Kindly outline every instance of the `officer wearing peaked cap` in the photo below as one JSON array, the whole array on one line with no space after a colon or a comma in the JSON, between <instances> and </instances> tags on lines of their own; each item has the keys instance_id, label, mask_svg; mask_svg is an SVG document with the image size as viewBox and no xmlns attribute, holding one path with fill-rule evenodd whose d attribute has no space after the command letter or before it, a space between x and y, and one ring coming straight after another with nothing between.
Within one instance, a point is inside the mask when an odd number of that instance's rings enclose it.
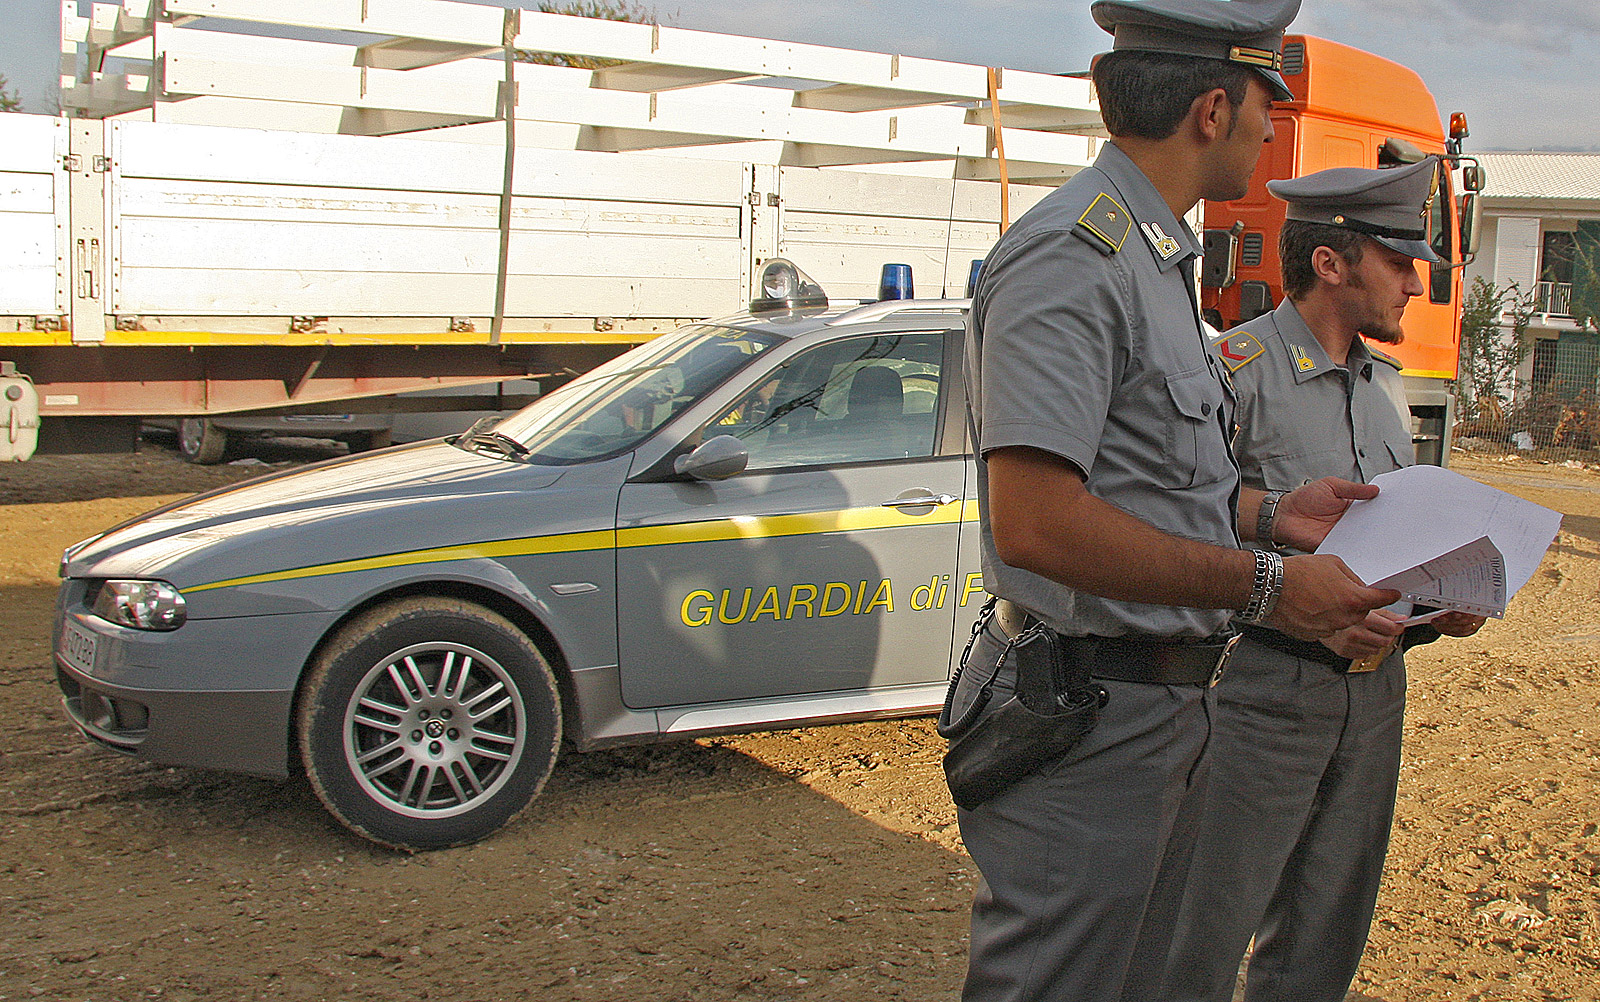
<instances>
[{"instance_id":1,"label":"officer wearing peaked cap","mask_svg":"<svg viewBox=\"0 0 1600 1002\"><path fill-rule=\"evenodd\" d=\"M969 313L966 363L970 422L977 443L981 552L985 587L996 597L976 633L951 700L977 723L1000 720L1016 683L1015 641L1047 634L1078 694L1103 690L1108 698L1093 729L1062 756L1015 771L1012 784L958 810L963 839L983 877L974 899L967 1000L1147 1000L1161 974L1205 786L1210 686L1224 660L1233 610L1306 638L1330 634L1399 596L1360 585L1337 558L1256 553L1240 546L1253 532L1261 492L1242 490L1230 448L1233 403L1224 368L1208 353L1194 298L1193 270L1200 244L1182 218L1201 198L1228 200L1244 195L1264 142L1271 140L1270 102L1288 94L1277 71L1282 34L1299 0L1099 0L1090 9L1115 42L1092 71L1111 141L1097 159L1018 220L987 255ZM1311 551L1352 498L1373 496L1371 487L1327 479L1296 492L1278 505L1280 531ZM952 725L953 752L966 731Z\"/></svg>"},{"instance_id":2,"label":"officer wearing peaked cap","mask_svg":"<svg viewBox=\"0 0 1600 1002\"><path fill-rule=\"evenodd\" d=\"M1293 96L1281 74L1283 32L1300 8L1300 0L1099 0L1090 6L1095 23L1114 34L1113 50L1135 50L1183 55L1227 61L1255 69L1268 82L1273 100L1290 100Z\"/></svg>"},{"instance_id":3,"label":"officer wearing peaked cap","mask_svg":"<svg viewBox=\"0 0 1600 1002\"><path fill-rule=\"evenodd\" d=\"M1288 203L1288 220L1339 227L1372 237L1375 241L1409 257L1432 263L1443 263L1426 239L1427 217L1438 192L1439 157L1432 156L1407 166L1387 169L1333 168L1300 178L1267 182L1268 192Z\"/></svg>"},{"instance_id":4,"label":"officer wearing peaked cap","mask_svg":"<svg viewBox=\"0 0 1600 1002\"><path fill-rule=\"evenodd\" d=\"M1161 991L1151 998L1175 1002L1230 1002L1241 958L1254 936L1245 994L1246 1002L1342 1002L1358 967L1379 886L1397 786L1405 685L1402 648L1446 634L1461 636L1474 632L1484 620L1456 612L1404 629L1396 621L1414 612L1408 607L1372 612L1365 622L1313 643L1258 625L1246 625L1213 713L1211 781ZM1279 248L1287 299L1278 308L1216 339L1213 352L1231 371L1238 402L1235 447L1245 485L1275 493L1290 490L1309 478L1333 475L1360 482L1413 463L1410 419L1398 363L1364 342L1399 343L1405 303L1424 290L1415 262L1441 262L1424 238L1440 161L1432 157L1399 169L1338 168L1267 186L1289 206ZM1256 538L1288 541L1273 525L1271 493Z\"/></svg>"}]
</instances>

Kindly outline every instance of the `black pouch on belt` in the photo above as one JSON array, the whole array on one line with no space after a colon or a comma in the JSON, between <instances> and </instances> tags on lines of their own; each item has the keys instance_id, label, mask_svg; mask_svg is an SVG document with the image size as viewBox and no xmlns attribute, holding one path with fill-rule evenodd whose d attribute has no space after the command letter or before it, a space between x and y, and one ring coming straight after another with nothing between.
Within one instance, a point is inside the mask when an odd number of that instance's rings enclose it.
<instances>
[{"instance_id":1,"label":"black pouch on belt","mask_svg":"<svg viewBox=\"0 0 1600 1002\"><path fill-rule=\"evenodd\" d=\"M951 742L943 763L952 798L960 808L972 810L1030 774L1064 757L1097 723L1108 693L1075 664L1068 663L1053 632L1037 622L1010 640L1001 653L993 675L956 720L951 712L961 673L966 670L974 644L969 643L938 720L938 732ZM1016 693L993 711L984 716L996 675L1009 664L1016 674ZM992 613L987 607L974 629L974 640L985 626Z\"/></svg>"}]
</instances>

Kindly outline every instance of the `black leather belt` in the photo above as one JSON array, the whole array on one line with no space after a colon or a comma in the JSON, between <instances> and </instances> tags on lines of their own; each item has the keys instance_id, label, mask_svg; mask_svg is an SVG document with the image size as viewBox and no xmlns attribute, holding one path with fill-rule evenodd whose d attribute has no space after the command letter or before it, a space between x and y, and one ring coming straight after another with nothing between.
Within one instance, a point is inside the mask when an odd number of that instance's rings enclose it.
<instances>
[{"instance_id":1,"label":"black leather belt","mask_svg":"<svg viewBox=\"0 0 1600 1002\"><path fill-rule=\"evenodd\" d=\"M1242 635L1251 641L1294 657L1324 664L1342 670L1349 669L1351 659L1337 654L1320 642L1297 639L1271 629L1251 625L1241 624Z\"/></svg>"},{"instance_id":2,"label":"black leather belt","mask_svg":"<svg viewBox=\"0 0 1600 1002\"><path fill-rule=\"evenodd\" d=\"M1068 655L1086 664L1090 675L1099 678L1141 683L1213 686L1222 678L1227 662L1240 638L1236 634L1209 638L1097 637L1059 637Z\"/></svg>"},{"instance_id":3,"label":"black leather belt","mask_svg":"<svg viewBox=\"0 0 1600 1002\"><path fill-rule=\"evenodd\" d=\"M1127 636L1122 637L1070 636L1057 633L1056 637L1065 655L1088 670L1088 674L1097 678L1149 684L1214 686L1221 678L1228 660L1240 638L1239 633L1202 638ZM1019 607L1001 599L997 604L995 622L1005 636L1014 637L1036 620Z\"/></svg>"}]
</instances>

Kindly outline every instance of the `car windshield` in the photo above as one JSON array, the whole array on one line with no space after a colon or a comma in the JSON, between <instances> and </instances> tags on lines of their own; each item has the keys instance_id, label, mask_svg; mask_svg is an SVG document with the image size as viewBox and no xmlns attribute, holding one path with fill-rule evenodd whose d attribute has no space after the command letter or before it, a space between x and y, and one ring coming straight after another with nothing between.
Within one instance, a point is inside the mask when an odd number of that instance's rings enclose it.
<instances>
[{"instance_id":1,"label":"car windshield","mask_svg":"<svg viewBox=\"0 0 1600 1002\"><path fill-rule=\"evenodd\" d=\"M494 433L515 440L528 450L522 458L529 463L568 464L602 457L629 450L778 341L779 337L697 323L660 337L598 367L545 396L494 427ZM470 435L458 440L459 445L470 446Z\"/></svg>"}]
</instances>

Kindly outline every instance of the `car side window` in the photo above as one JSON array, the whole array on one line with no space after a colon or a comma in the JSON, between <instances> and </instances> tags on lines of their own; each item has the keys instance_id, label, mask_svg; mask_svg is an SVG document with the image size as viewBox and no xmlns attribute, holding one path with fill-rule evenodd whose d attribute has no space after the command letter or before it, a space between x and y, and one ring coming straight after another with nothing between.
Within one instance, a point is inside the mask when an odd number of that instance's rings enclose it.
<instances>
[{"instance_id":1,"label":"car side window","mask_svg":"<svg viewBox=\"0 0 1600 1002\"><path fill-rule=\"evenodd\" d=\"M943 336L939 332L868 335L815 348L785 363L714 420L703 434L730 434L743 440L749 453L749 471L929 457L934 451L942 371Z\"/></svg>"}]
</instances>

